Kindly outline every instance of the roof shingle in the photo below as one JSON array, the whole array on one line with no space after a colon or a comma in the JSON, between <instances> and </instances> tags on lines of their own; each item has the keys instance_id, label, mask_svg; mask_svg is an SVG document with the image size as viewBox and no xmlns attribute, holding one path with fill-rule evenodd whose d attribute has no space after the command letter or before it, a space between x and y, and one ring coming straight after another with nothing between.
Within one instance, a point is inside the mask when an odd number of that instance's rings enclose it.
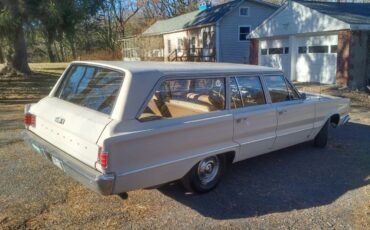
<instances>
[{"instance_id":1,"label":"roof shingle","mask_svg":"<svg viewBox=\"0 0 370 230\"><path fill-rule=\"evenodd\" d=\"M344 22L351 24L370 24L370 3L348 3L326 2L308 1L294 0L297 2L305 6L315 10L319 12L333 17Z\"/></svg>"},{"instance_id":2,"label":"roof shingle","mask_svg":"<svg viewBox=\"0 0 370 230\"><path fill-rule=\"evenodd\" d=\"M172 18L164 20L160 20L155 23L145 31L144 31L143 35L151 35L162 34L182 30L199 26L211 24L215 23L240 4L246 0L235 0L226 3L214 6L202 11L198 10L185 14ZM253 0L254 2L266 5L277 8L275 5L261 0Z\"/></svg>"}]
</instances>

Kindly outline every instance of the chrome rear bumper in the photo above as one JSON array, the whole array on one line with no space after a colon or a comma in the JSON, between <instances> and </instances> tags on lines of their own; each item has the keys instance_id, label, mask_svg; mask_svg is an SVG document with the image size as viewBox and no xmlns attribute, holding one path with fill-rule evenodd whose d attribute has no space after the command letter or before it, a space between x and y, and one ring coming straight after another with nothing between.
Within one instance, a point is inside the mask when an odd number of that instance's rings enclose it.
<instances>
[{"instance_id":1,"label":"chrome rear bumper","mask_svg":"<svg viewBox=\"0 0 370 230\"><path fill-rule=\"evenodd\" d=\"M115 174L104 174L88 166L47 142L43 139L35 134L27 130L22 132L22 136L25 142L29 144L36 153L40 154L46 158L60 168L67 174L87 187L98 193L104 195L108 195L112 194L115 178Z\"/></svg>"},{"instance_id":2,"label":"chrome rear bumper","mask_svg":"<svg viewBox=\"0 0 370 230\"><path fill-rule=\"evenodd\" d=\"M342 117L341 118L339 123L339 127L340 126L344 125L349 122L350 118L350 117L348 114Z\"/></svg>"}]
</instances>

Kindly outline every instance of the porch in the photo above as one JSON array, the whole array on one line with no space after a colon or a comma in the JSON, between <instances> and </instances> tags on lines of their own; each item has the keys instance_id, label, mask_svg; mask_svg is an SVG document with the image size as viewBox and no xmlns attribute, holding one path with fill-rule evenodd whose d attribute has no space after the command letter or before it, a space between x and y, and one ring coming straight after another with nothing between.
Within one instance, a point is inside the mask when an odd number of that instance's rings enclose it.
<instances>
[{"instance_id":1,"label":"porch","mask_svg":"<svg viewBox=\"0 0 370 230\"><path fill-rule=\"evenodd\" d=\"M172 62L174 61L179 62L216 62L216 50L213 48L191 48L189 49L176 49L171 52L167 57L167 61Z\"/></svg>"}]
</instances>

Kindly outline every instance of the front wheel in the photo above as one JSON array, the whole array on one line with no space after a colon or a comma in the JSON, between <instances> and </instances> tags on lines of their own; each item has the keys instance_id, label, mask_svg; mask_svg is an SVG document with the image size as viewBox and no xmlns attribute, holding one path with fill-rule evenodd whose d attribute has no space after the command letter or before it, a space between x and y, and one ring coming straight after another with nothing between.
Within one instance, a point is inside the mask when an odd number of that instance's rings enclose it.
<instances>
[{"instance_id":1,"label":"front wheel","mask_svg":"<svg viewBox=\"0 0 370 230\"><path fill-rule=\"evenodd\" d=\"M225 160L223 156L212 156L204 159L197 163L188 173L181 181L186 189L192 192L201 193L205 193L210 191L216 187L220 183L221 178L225 171Z\"/></svg>"}]
</instances>

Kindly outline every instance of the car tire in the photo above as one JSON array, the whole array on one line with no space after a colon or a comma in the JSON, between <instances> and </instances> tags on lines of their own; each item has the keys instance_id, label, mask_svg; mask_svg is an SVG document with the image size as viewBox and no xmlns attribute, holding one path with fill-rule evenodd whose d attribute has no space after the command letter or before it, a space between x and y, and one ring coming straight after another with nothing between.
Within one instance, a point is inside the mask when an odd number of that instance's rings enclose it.
<instances>
[{"instance_id":1,"label":"car tire","mask_svg":"<svg viewBox=\"0 0 370 230\"><path fill-rule=\"evenodd\" d=\"M328 140L328 135L329 123L329 119L324 125L320 131L316 136L314 140L314 146L317 147L322 148L326 147Z\"/></svg>"},{"instance_id":2,"label":"car tire","mask_svg":"<svg viewBox=\"0 0 370 230\"><path fill-rule=\"evenodd\" d=\"M206 193L212 190L217 187L220 182L222 177L225 172L226 166L226 158L222 155L211 156L204 159L199 162L183 177L181 181L183 185L189 192L198 193Z\"/></svg>"}]
</instances>

